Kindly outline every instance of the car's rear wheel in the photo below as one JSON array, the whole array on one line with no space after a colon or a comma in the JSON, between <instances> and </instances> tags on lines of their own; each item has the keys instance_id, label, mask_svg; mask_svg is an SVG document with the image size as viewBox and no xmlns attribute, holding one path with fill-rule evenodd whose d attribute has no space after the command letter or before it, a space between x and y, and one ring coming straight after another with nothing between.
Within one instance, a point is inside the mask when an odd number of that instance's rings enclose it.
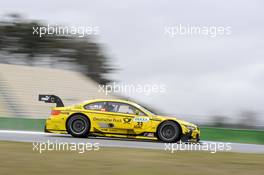
<instances>
[{"instance_id":1,"label":"car's rear wheel","mask_svg":"<svg viewBox=\"0 0 264 175\"><path fill-rule=\"evenodd\" d=\"M90 123L87 117L82 115L76 114L69 118L68 122L67 123L67 129L70 134L74 137L82 137L80 138L87 137L89 135L90 127Z\"/></svg>"},{"instance_id":2,"label":"car's rear wheel","mask_svg":"<svg viewBox=\"0 0 264 175\"><path fill-rule=\"evenodd\" d=\"M176 141L180 140L181 133L181 129L179 125L176 123L172 121L166 121L164 122L158 127L157 134L159 140L165 142L171 143L172 142L178 142Z\"/></svg>"}]
</instances>

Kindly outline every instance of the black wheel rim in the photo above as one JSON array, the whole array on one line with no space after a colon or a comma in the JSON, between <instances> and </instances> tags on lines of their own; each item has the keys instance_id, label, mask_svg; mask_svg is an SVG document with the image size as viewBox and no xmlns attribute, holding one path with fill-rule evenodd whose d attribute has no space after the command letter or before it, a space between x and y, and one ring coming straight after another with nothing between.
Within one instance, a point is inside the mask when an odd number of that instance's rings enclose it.
<instances>
[{"instance_id":1,"label":"black wheel rim","mask_svg":"<svg viewBox=\"0 0 264 175\"><path fill-rule=\"evenodd\" d=\"M81 120L82 119L76 119L78 120L74 120L72 123L72 129L75 133L79 133L83 132L86 128L86 124L85 121Z\"/></svg>"},{"instance_id":2,"label":"black wheel rim","mask_svg":"<svg viewBox=\"0 0 264 175\"><path fill-rule=\"evenodd\" d=\"M175 137L176 133L176 131L174 127L170 125L166 125L168 126L164 126L162 129L161 133L163 137L167 139L171 139L171 138Z\"/></svg>"}]
</instances>

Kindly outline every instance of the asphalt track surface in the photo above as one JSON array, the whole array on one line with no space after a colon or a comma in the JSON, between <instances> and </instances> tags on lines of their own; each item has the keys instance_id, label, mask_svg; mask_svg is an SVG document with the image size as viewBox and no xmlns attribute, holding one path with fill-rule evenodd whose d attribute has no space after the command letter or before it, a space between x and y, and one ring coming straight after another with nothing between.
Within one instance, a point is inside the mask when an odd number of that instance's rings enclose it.
<instances>
[{"instance_id":1,"label":"asphalt track surface","mask_svg":"<svg viewBox=\"0 0 264 175\"><path fill-rule=\"evenodd\" d=\"M95 143L99 143L100 147L106 147L129 148L152 149L168 151L171 152L171 151L164 143L160 143L156 141L139 140L131 139L123 139L105 138L99 137L77 138L73 138L72 136L65 134L56 134L40 132L21 131L0 130L0 141L28 142L39 142L43 143L52 142L75 143L90 143L94 144ZM259 153L264 154L264 145L251 144L233 143L229 143L232 149L225 152L255 153ZM202 141L200 144L202 145L209 144L213 145L218 144L223 142ZM184 149L187 144L183 143L179 144L174 144L174 150L177 145L179 152L180 146ZM174 154L178 151L173 151ZM213 152L210 149L209 152Z\"/></svg>"}]
</instances>

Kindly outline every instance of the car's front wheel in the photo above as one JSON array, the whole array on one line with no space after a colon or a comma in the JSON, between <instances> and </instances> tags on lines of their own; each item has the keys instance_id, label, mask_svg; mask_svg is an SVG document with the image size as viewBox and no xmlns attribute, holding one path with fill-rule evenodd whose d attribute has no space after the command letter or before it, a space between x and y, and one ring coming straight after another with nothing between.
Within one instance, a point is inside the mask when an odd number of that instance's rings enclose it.
<instances>
[{"instance_id":1,"label":"car's front wheel","mask_svg":"<svg viewBox=\"0 0 264 175\"><path fill-rule=\"evenodd\" d=\"M164 122L158 127L157 134L159 140L165 142L171 143L174 142L178 142L176 141L180 140L181 133L181 129L179 125L176 123L172 121L166 121Z\"/></svg>"},{"instance_id":2,"label":"car's front wheel","mask_svg":"<svg viewBox=\"0 0 264 175\"><path fill-rule=\"evenodd\" d=\"M69 118L68 122L67 123L67 129L69 133L70 134L74 137L78 137L82 138L84 137L88 137L88 136L90 129L90 123L87 117L82 115L76 114Z\"/></svg>"}]
</instances>

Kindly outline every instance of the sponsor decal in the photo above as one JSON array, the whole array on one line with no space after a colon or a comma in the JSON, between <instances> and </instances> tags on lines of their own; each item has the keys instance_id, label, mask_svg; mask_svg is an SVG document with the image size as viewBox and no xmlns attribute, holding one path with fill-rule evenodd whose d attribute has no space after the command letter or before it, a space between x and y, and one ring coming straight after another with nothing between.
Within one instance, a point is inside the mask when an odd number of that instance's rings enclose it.
<instances>
[{"instance_id":1,"label":"sponsor decal","mask_svg":"<svg viewBox=\"0 0 264 175\"><path fill-rule=\"evenodd\" d=\"M131 124L129 123L133 120L130 118L123 118L124 124Z\"/></svg>"},{"instance_id":2,"label":"sponsor decal","mask_svg":"<svg viewBox=\"0 0 264 175\"><path fill-rule=\"evenodd\" d=\"M134 120L136 122L148 122L150 120L149 117L135 117Z\"/></svg>"},{"instance_id":3,"label":"sponsor decal","mask_svg":"<svg viewBox=\"0 0 264 175\"><path fill-rule=\"evenodd\" d=\"M67 112L61 111L61 114L67 114L68 116L69 112Z\"/></svg>"},{"instance_id":4,"label":"sponsor decal","mask_svg":"<svg viewBox=\"0 0 264 175\"><path fill-rule=\"evenodd\" d=\"M42 97L41 100L44 101L48 101L50 97L51 96L44 96L46 97Z\"/></svg>"},{"instance_id":5,"label":"sponsor decal","mask_svg":"<svg viewBox=\"0 0 264 175\"><path fill-rule=\"evenodd\" d=\"M107 132L109 130L106 128L101 128L102 131Z\"/></svg>"},{"instance_id":6,"label":"sponsor decal","mask_svg":"<svg viewBox=\"0 0 264 175\"><path fill-rule=\"evenodd\" d=\"M93 121L106 122L122 122L122 120L120 119L104 118L99 117L95 117L94 116Z\"/></svg>"}]
</instances>

